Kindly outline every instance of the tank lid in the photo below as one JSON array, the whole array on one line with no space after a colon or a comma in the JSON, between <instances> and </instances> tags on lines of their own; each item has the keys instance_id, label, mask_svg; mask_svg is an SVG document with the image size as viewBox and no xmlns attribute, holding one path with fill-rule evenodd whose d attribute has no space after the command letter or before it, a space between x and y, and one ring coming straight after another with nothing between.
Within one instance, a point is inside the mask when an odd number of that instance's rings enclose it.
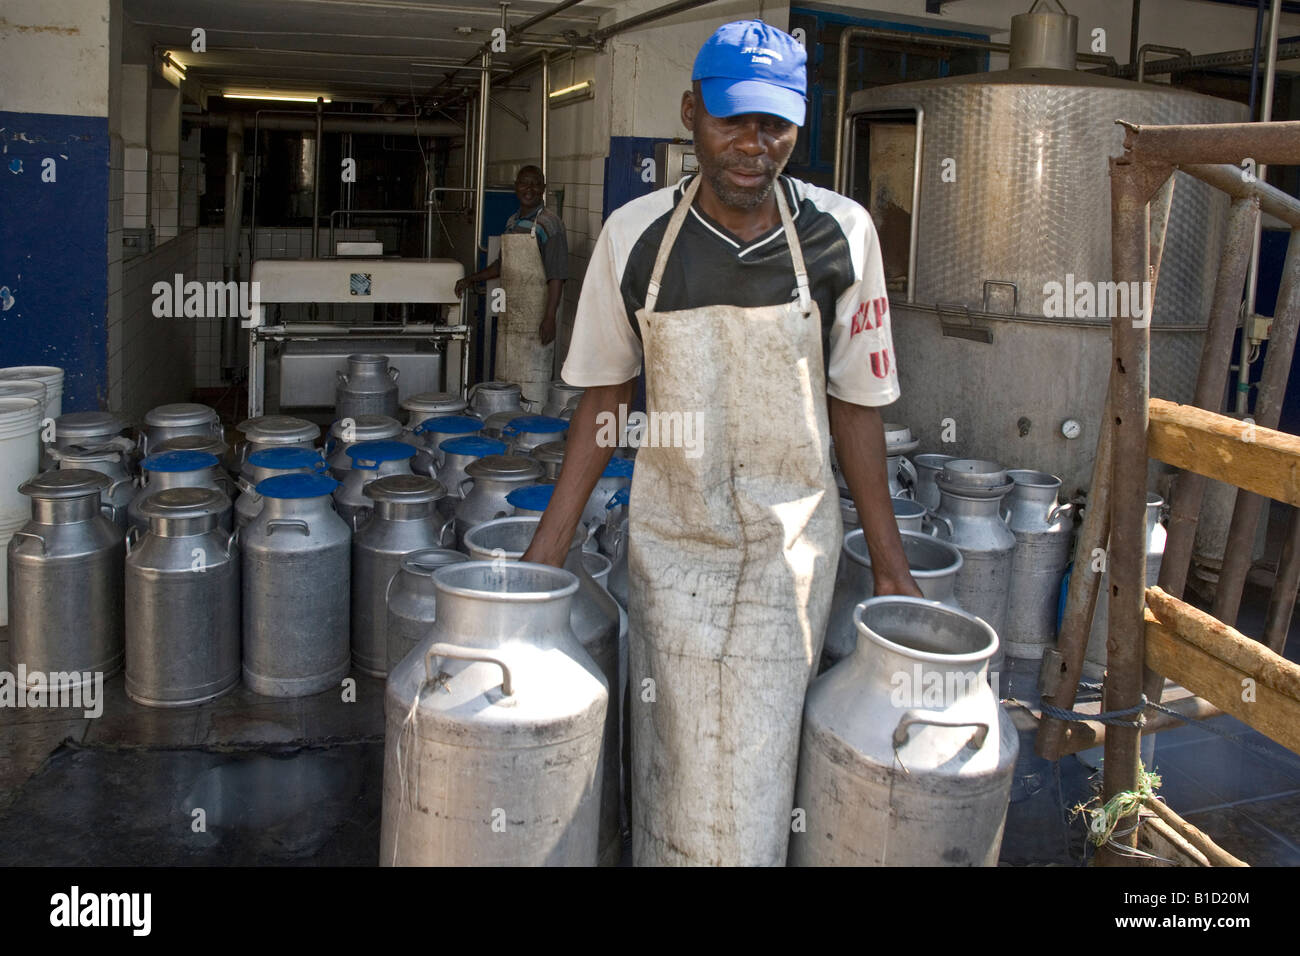
<instances>
[{"instance_id":1,"label":"tank lid","mask_svg":"<svg viewBox=\"0 0 1300 956\"><path fill-rule=\"evenodd\" d=\"M482 430L484 424L482 420L475 416L463 415L446 415L427 418L412 431L417 434L428 432L444 434L459 434L476 433Z\"/></svg>"},{"instance_id":2,"label":"tank lid","mask_svg":"<svg viewBox=\"0 0 1300 956\"><path fill-rule=\"evenodd\" d=\"M55 434L58 439L69 439L115 435L127 428L127 423L112 412L95 411L67 413L58 417L55 422Z\"/></svg>"},{"instance_id":3,"label":"tank lid","mask_svg":"<svg viewBox=\"0 0 1300 956\"><path fill-rule=\"evenodd\" d=\"M320 429L317 425L299 418L288 416L273 415L254 418L241 422L238 428L249 442L276 444L284 444L315 440L320 434Z\"/></svg>"},{"instance_id":4,"label":"tank lid","mask_svg":"<svg viewBox=\"0 0 1300 956\"><path fill-rule=\"evenodd\" d=\"M526 457L507 455L491 455L479 459L466 466L466 474L474 478L498 478L524 480L540 477L544 471L540 463Z\"/></svg>"},{"instance_id":5,"label":"tank lid","mask_svg":"<svg viewBox=\"0 0 1300 956\"><path fill-rule=\"evenodd\" d=\"M278 469L316 468L324 465L320 450L297 446L291 447L279 447L259 450L251 454L248 459L250 465L261 468Z\"/></svg>"},{"instance_id":6,"label":"tank lid","mask_svg":"<svg viewBox=\"0 0 1300 956\"><path fill-rule=\"evenodd\" d=\"M222 439L212 435L187 435L168 439L159 443L156 447L158 452L169 451L192 451L205 452L219 456L225 453L228 447Z\"/></svg>"},{"instance_id":7,"label":"tank lid","mask_svg":"<svg viewBox=\"0 0 1300 956\"><path fill-rule=\"evenodd\" d=\"M347 449L347 454L352 460L354 470L376 470L382 462L407 460L414 456L417 450L414 446L400 441L368 441L355 444Z\"/></svg>"},{"instance_id":8,"label":"tank lid","mask_svg":"<svg viewBox=\"0 0 1300 956\"><path fill-rule=\"evenodd\" d=\"M404 427L394 418L384 415L363 414L335 421L330 427L330 435L335 439L355 442L379 440L396 437L402 433ZM352 437L344 440L344 434L350 421Z\"/></svg>"},{"instance_id":9,"label":"tank lid","mask_svg":"<svg viewBox=\"0 0 1300 956\"><path fill-rule=\"evenodd\" d=\"M1059 0L1053 0L1057 9L1053 11L1048 0L1036 0L1028 12L1012 16L1008 59L1009 69L1040 68L1075 70L1077 63L1077 45L1078 17L1069 14Z\"/></svg>"},{"instance_id":10,"label":"tank lid","mask_svg":"<svg viewBox=\"0 0 1300 956\"><path fill-rule=\"evenodd\" d=\"M504 455L508 446L504 442L494 439L478 436L463 436L454 438L445 439L439 443L439 449L448 454L469 455L480 458L491 455Z\"/></svg>"},{"instance_id":11,"label":"tank lid","mask_svg":"<svg viewBox=\"0 0 1300 956\"><path fill-rule=\"evenodd\" d=\"M468 556L461 552L449 549L439 548L421 549L407 554L400 559L400 566L403 571L425 577L430 577L439 568L451 564L465 562L469 560Z\"/></svg>"},{"instance_id":12,"label":"tank lid","mask_svg":"<svg viewBox=\"0 0 1300 956\"><path fill-rule=\"evenodd\" d=\"M177 427L201 425L218 421L218 416L215 410L205 405L194 403L175 403L155 407L146 414L144 422L147 427Z\"/></svg>"},{"instance_id":13,"label":"tank lid","mask_svg":"<svg viewBox=\"0 0 1300 956\"><path fill-rule=\"evenodd\" d=\"M630 478L633 474L635 461L631 459L612 457L602 472L602 477L611 478Z\"/></svg>"},{"instance_id":14,"label":"tank lid","mask_svg":"<svg viewBox=\"0 0 1300 956\"><path fill-rule=\"evenodd\" d=\"M537 461L545 463L558 463L563 461L567 446L564 441L553 441L538 445L530 451L530 455Z\"/></svg>"},{"instance_id":15,"label":"tank lid","mask_svg":"<svg viewBox=\"0 0 1300 956\"><path fill-rule=\"evenodd\" d=\"M467 407L468 402L457 393L447 392L423 392L402 400L401 407L413 413L431 413L459 411Z\"/></svg>"},{"instance_id":16,"label":"tank lid","mask_svg":"<svg viewBox=\"0 0 1300 956\"><path fill-rule=\"evenodd\" d=\"M569 422L559 418L541 415L517 416L510 421L502 433L512 435L526 433L559 433L567 431L569 427Z\"/></svg>"},{"instance_id":17,"label":"tank lid","mask_svg":"<svg viewBox=\"0 0 1300 956\"><path fill-rule=\"evenodd\" d=\"M146 495L139 507L140 513L147 518L170 519L194 518L220 514L230 507L230 500L222 491L213 488L195 487L183 487L164 490Z\"/></svg>"},{"instance_id":18,"label":"tank lid","mask_svg":"<svg viewBox=\"0 0 1300 956\"><path fill-rule=\"evenodd\" d=\"M380 478L365 485L362 494L374 500L405 504L413 504L439 501L447 494L443 485L435 479L420 475L397 474Z\"/></svg>"},{"instance_id":19,"label":"tank lid","mask_svg":"<svg viewBox=\"0 0 1300 956\"><path fill-rule=\"evenodd\" d=\"M255 492L263 497L279 499L303 499L329 496L340 483L327 475L314 473L295 473L267 478L255 485Z\"/></svg>"},{"instance_id":20,"label":"tank lid","mask_svg":"<svg viewBox=\"0 0 1300 956\"><path fill-rule=\"evenodd\" d=\"M528 511L544 511L549 505L556 486L551 484L538 484L515 489L506 496L506 501L515 508Z\"/></svg>"},{"instance_id":21,"label":"tank lid","mask_svg":"<svg viewBox=\"0 0 1300 956\"><path fill-rule=\"evenodd\" d=\"M49 499L67 499L84 497L104 491L112 484L112 480L103 473L87 469L46 470L24 482L18 489L20 493L34 498Z\"/></svg>"},{"instance_id":22,"label":"tank lid","mask_svg":"<svg viewBox=\"0 0 1300 956\"><path fill-rule=\"evenodd\" d=\"M167 451L152 454L145 458L141 464L142 469L153 472L188 472L212 467L219 464L219 458L211 453L196 451Z\"/></svg>"}]
</instances>

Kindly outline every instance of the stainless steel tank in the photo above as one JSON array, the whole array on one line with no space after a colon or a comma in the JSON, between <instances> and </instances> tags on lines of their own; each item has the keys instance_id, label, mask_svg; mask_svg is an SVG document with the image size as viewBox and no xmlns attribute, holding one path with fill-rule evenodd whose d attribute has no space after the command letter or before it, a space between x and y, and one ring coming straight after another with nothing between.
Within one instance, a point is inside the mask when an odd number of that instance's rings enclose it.
<instances>
[{"instance_id":1,"label":"stainless steel tank","mask_svg":"<svg viewBox=\"0 0 1300 956\"><path fill-rule=\"evenodd\" d=\"M849 655L857 644L858 636L853 620L853 611L857 604L874 596L874 578L864 532L859 528L845 533L827 626L822 656L822 668L829 667ZM957 577L964 562L960 551L952 544L929 535L910 531L900 531L904 554L913 577L925 598L959 608L955 591Z\"/></svg>"},{"instance_id":2,"label":"stainless steel tank","mask_svg":"<svg viewBox=\"0 0 1300 956\"><path fill-rule=\"evenodd\" d=\"M511 515L514 509L506 499L508 494L517 487L534 483L542 476L542 466L528 458L509 455L490 455L472 462L465 467L467 478L461 484L462 499L454 509L457 547L463 549L466 532L482 523Z\"/></svg>"},{"instance_id":3,"label":"stainless steel tank","mask_svg":"<svg viewBox=\"0 0 1300 956\"><path fill-rule=\"evenodd\" d=\"M592 866L598 861L602 788L602 737L610 695L603 674L576 640L570 627L570 604L579 584L570 571L538 564L506 562L466 562L437 569L433 578L437 593L437 618L429 635L393 671L387 682L384 785L380 859L381 865L549 865Z\"/></svg>"},{"instance_id":4,"label":"stainless steel tank","mask_svg":"<svg viewBox=\"0 0 1300 956\"><path fill-rule=\"evenodd\" d=\"M1248 120L1245 105L1185 91L1069 70L1036 68L993 72L876 87L854 93L848 105L847 192L870 210L879 232L889 290L890 321L902 394L889 417L909 422L924 445L965 457L1034 462L1036 468L1061 476L1066 497L1089 484L1110 362L1110 317L1054 314L1072 282L1111 281L1109 157L1121 154L1123 134L1117 118L1144 124L1224 123ZM1224 194L1178 173L1152 326L1151 395L1185 403L1192 397L1229 201ZM1061 428L1066 421L1079 422L1078 438L1066 438ZM979 396L974 406L961 397Z\"/></svg>"},{"instance_id":5,"label":"stainless steel tank","mask_svg":"<svg viewBox=\"0 0 1300 956\"><path fill-rule=\"evenodd\" d=\"M335 419L355 418L361 415L381 415L396 419L398 411L398 370L390 365L388 355L360 353L347 356L347 372L338 371L334 413Z\"/></svg>"},{"instance_id":6,"label":"stainless steel tank","mask_svg":"<svg viewBox=\"0 0 1300 956\"><path fill-rule=\"evenodd\" d=\"M304 697L337 686L350 667L350 603L351 531L332 507L331 494L338 482L320 474L295 474L268 478L255 489L263 498L262 512L241 531L243 667L244 680L254 693L277 697Z\"/></svg>"},{"instance_id":7,"label":"stainless steel tank","mask_svg":"<svg viewBox=\"0 0 1300 956\"><path fill-rule=\"evenodd\" d=\"M111 484L101 493L101 503L109 509L109 516L124 533L128 525L127 517L129 506L139 491L128 471L128 452L119 445L112 445L88 447L77 445L66 449L50 448L47 452L59 470L81 469L99 472L110 478Z\"/></svg>"},{"instance_id":8,"label":"stainless steel tank","mask_svg":"<svg viewBox=\"0 0 1300 956\"><path fill-rule=\"evenodd\" d=\"M467 561L469 557L458 551L441 548L419 550L403 555L398 562L398 569L386 585L386 618L387 670L391 672L429 633L437 612L436 589L432 580L434 571L445 565Z\"/></svg>"},{"instance_id":9,"label":"stainless steel tank","mask_svg":"<svg viewBox=\"0 0 1300 956\"><path fill-rule=\"evenodd\" d=\"M391 441L361 442L350 447L347 452L351 461L351 468L345 472L341 483L334 494L335 509L355 532L372 512L372 500L365 495L365 487L374 480L391 475L412 475L410 463L416 451L414 447L402 442Z\"/></svg>"},{"instance_id":10,"label":"stainless steel tank","mask_svg":"<svg viewBox=\"0 0 1300 956\"><path fill-rule=\"evenodd\" d=\"M791 833L790 865L993 866L997 864L1018 748L1018 733L985 679L998 641L988 624L968 612L913 597L879 597L859 605L853 613L859 639L853 654L812 682L806 699L794 806L805 813L805 827Z\"/></svg>"},{"instance_id":11,"label":"stainless steel tank","mask_svg":"<svg viewBox=\"0 0 1300 956\"><path fill-rule=\"evenodd\" d=\"M69 690L91 683L95 672L109 677L123 664L123 580L125 544L121 531L101 510L100 494L110 486L112 480L96 471L70 470L46 471L21 484L20 491L31 499L31 519L12 535L7 552L7 586L9 598L9 656L14 673L23 666L31 683L34 674L52 681L51 674L69 675L61 684Z\"/></svg>"},{"instance_id":12,"label":"stainless steel tank","mask_svg":"<svg viewBox=\"0 0 1300 956\"><path fill-rule=\"evenodd\" d=\"M1055 642L1056 620L1062 579L1070 559L1073 530L1073 514L1071 504L1058 502L1060 479L1044 472L1017 469L1006 472L1015 484L1005 503L1010 513L1009 526L1016 539L1009 591L1009 599L1003 647L1009 657L1040 660L1044 649Z\"/></svg>"},{"instance_id":13,"label":"stainless steel tank","mask_svg":"<svg viewBox=\"0 0 1300 956\"><path fill-rule=\"evenodd\" d=\"M141 453L146 456L157 450L160 443L170 439L188 436L198 436L224 439L224 431L216 411L208 406L195 403L176 403L156 407L146 413L141 434Z\"/></svg>"},{"instance_id":14,"label":"stainless steel tank","mask_svg":"<svg viewBox=\"0 0 1300 956\"><path fill-rule=\"evenodd\" d=\"M206 487L222 492L227 498L227 510L219 517L219 524L226 532L233 529L233 510L229 500L237 491L233 482L221 467L217 456L204 452L170 451L151 454L141 462L142 475L140 490L127 507L127 525L145 531L150 523L140 509L150 495L169 488L188 487Z\"/></svg>"},{"instance_id":15,"label":"stainless steel tank","mask_svg":"<svg viewBox=\"0 0 1300 956\"><path fill-rule=\"evenodd\" d=\"M331 474L337 480L342 481L346 471L351 470L351 460L347 453L350 448L357 443L374 441L403 440L404 431L400 423L394 418L381 415L361 415L353 418L336 420L330 427L324 450Z\"/></svg>"},{"instance_id":16,"label":"stainless steel tank","mask_svg":"<svg viewBox=\"0 0 1300 956\"><path fill-rule=\"evenodd\" d=\"M180 487L152 494L141 508L150 528L140 537L134 528L128 535L125 565L126 695L145 706L176 707L205 703L233 689L240 682L240 558L234 535L219 529L218 519L231 505L223 493L210 488Z\"/></svg>"},{"instance_id":17,"label":"stainless steel tank","mask_svg":"<svg viewBox=\"0 0 1300 956\"><path fill-rule=\"evenodd\" d=\"M262 509L262 498L256 491L256 485L267 478L285 474L306 473L322 473L328 470L320 450L290 446L260 450L251 454L245 465L245 472L249 477L240 476L235 480L240 492L234 504L236 526L243 527L252 521Z\"/></svg>"},{"instance_id":18,"label":"stainless steel tank","mask_svg":"<svg viewBox=\"0 0 1300 956\"><path fill-rule=\"evenodd\" d=\"M403 557L413 551L441 548L443 532L451 525L437 514L436 504L444 495L444 489L436 480L423 476L397 474L377 479L365 487L364 494L373 501L373 514L352 536L351 640L353 665L370 676L385 677L388 672L388 659L386 594Z\"/></svg>"},{"instance_id":19,"label":"stainless steel tank","mask_svg":"<svg viewBox=\"0 0 1300 956\"><path fill-rule=\"evenodd\" d=\"M579 587L571 602L570 625L577 640L600 670L611 693L611 702L605 718L599 861L602 866L616 866L621 855L620 802L620 644L620 616L618 604L590 574L583 549L584 533L578 528L565 559L564 568L576 576ZM509 517L483 523L466 533L465 548L472 560L520 560L531 542L540 521L538 517Z\"/></svg>"},{"instance_id":20,"label":"stainless steel tank","mask_svg":"<svg viewBox=\"0 0 1300 956\"><path fill-rule=\"evenodd\" d=\"M256 451L274 447L293 446L313 448L321 433L320 427L306 420L290 416L278 415L266 415L246 420L237 427L245 439L238 447L233 471L240 472L249 455Z\"/></svg>"}]
</instances>

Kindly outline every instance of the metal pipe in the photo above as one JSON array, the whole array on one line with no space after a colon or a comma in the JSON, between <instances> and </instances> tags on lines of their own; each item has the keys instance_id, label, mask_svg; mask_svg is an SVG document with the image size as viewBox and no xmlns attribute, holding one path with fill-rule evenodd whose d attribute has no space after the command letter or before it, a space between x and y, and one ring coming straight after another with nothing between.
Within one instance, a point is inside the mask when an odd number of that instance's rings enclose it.
<instances>
[{"instance_id":1,"label":"metal pipe","mask_svg":"<svg viewBox=\"0 0 1300 956\"><path fill-rule=\"evenodd\" d=\"M1300 510L1293 507L1290 511L1288 527L1270 600L1264 635L1264 643L1277 653L1282 655L1289 631L1300 582Z\"/></svg>"},{"instance_id":2,"label":"metal pipe","mask_svg":"<svg viewBox=\"0 0 1300 956\"><path fill-rule=\"evenodd\" d=\"M1293 229L1291 234L1270 335L1269 348L1260 380L1255 412L1255 422L1260 427L1276 429L1279 423L1300 324L1300 229ZM1239 489L1231 521L1213 608L1214 616L1230 626L1235 626L1243 587L1253 558L1253 544L1265 501L1263 496Z\"/></svg>"},{"instance_id":3,"label":"metal pipe","mask_svg":"<svg viewBox=\"0 0 1300 956\"><path fill-rule=\"evenodd\" d=\"M677 1L618 22L608 27L596 30L589 34L588 38L599 42L642 25L714 2L716 0L675 0Z\"/></svg>"},{"instance_id":4,"label":"metal pipe","mask_svg":"<svg viewBox=\"0 0 1300 956\"><path fill-rule=\"evenodd\" d=\"M549 52L542 52L541 57L541 78L540 137L540 166L544 185L548 180L548 159L549 127L550 57Z\"/></svg>"},{"instance_id":5,"label":"metal pipe","mask_svg":"<svg viewBox=\"0 0 1300 956\"><path fill-rule=\"evenodd\" d=\"M1282 220L1293 228L1300 228L1300 200L1257 179L1250 182L1243 180L1241 167L1229 165L1192 165L1179 165L1180 170L1226 193L1233 198L1252 198L1258 200L1261 211Z\"/></svg>"},{"instance_id":6,"label":"metal pipe","mask_svg":"<svg viewBox=\"0 0 1300 956\"><path fill-rule=\"evenodd\" d=\"M1259 73L1259 55L1263 39L1263 28L1265 8L1265 0L1258 0L1256 13L1254 47L1251 62L1250 87L1248 106L1250 118L1254 118L1257 99L1257 85Z\"/></svg>"},{"instance_id":7,"label":"metal pipe","mask_svg":"<svg viewBox=\"0 0 1300 956\"><path fill-rule=\"evenodd\" d=\"M223 282L238 282L240 277L239 262L239 244L242 216L242 202L244 131L242 115L227 126L226 151L227 162L223 241ZM220 336L221 362L223 376L227 381L232 378L238 358L239 318L236 313L225 317L222 322Z\"/></svg>"},{"instance_id":8,"label":"metal pipe","mask_svg":"<svg viewBox=\"0 0 1300 956\"><path fill-rule=\"evenodd\" d=\"M1125 149L1131 150L1135 161L1143 163L1214 164L1226 163L1239 166L1248 156L1260 164L1300 165L1300 121L1280 122L1146 126L1119 121L1126 128Z\"/></svg>"},{"instance_id":9,"label":"metal pipe","mask_svg":"<svg viewBox=\"0 0 1300 956\"><path fill-rule=\"evenodd\" d=\"M483 53L480 81L479 108L477 112L478 127L475 154L475 171L474 246L476 251L487 252L486 247L482 240L486 167L486 144L488 125L491 83L490 69L491 51Z\"/></svg>"},{"instance_id":10,"label":"metal pipe","mask_svg":"<svg viewBox=\"0 0 1300 956\"><path fill-rule=\"evenodd\" d=\"M1191 51L1187 49L1156 44L1145 44L1138 50L1136 82L1142 82L1145 74L1145 59L1148 52L1164 53L1174 56L1191 56Z\"/></svg>"},{"instance_id":11,"label":"metal pipe","mask_svg":"<svg viewBox=\"0 0 1300 956\"><path fill-rule=\"evenodd\" d=\"M1131 7L1131 20L1129 54L1129 66L1136 65L1140 72L1141 66L1140 58L1141 52L1139 46L1141 11L1141 5L1140 0L1132 0Z\"/></svg>"},{"instance_id":12,"label":"metal pipe","mask_svg":"<svg viewBox=\"0 0 1300 956\"><path fill-rule=\"evenodd\" d=\"M310 258L315 259L320 258L319 243L319 209L323 131L323 97L317 97L317 103L314 154L313 177L312 249Z\"/></svg>"},{"instance_id":13,"label":"metal pipe","mask_svg":"<svg viewBox=\"0 0 1300 956\"><path fill-rule=\"evenodd\" d=\"M1260 207L1257 197L1247 196L1233 199L1230 209L1223 255L1216 278L1207 333L1204 338L1192 405L1213 412L1221 411L1228 376L1233 334L1236 329L1250 245ZM1194 548L1195 533L1207 480L1204 476L1189 471L1179 474L1171 501L1167 540L1158 585L1172 596L1182 599ZM1203 167L1209 169L1232 170L1236 167Z\"/></svg>"},{"instance_id":14,"label":"metal pipe","mask_svg":"<svg viewBox=\"0 0 1300 956\"><path fill-rule=\"evenodd\" d=\"M331 114L324 118L323 127L325 132L401 136L414 136L418 133L410 124L399 121L419 119L417 114L391 116L378 116ZM287 114L263 119L259 110L254 126L259 130L312 131L316 130L316 121L311 111L277 111L266 111ZM419 136L454 136L465 132L461 126L449 120L437 122L422 120L418 132ZM217 113L185 119L187 123L212 128L227 127L234 117L240 117L240 121L246 123L246 113Z\"/></svg>"},{"instance_id":15,"label":"metal pipe","mask_svg":"<svg viewBox=\"0 0 1300 956\"><path fill-rule=\"evenodd\" d=\"M1156 61L1148 66L1145 71L1147 76L1159 74L1250 65L1254 51L1251 47L1236 50L1224 51ZM1300 37L1282 39L1278 45L1278 60L1288 60L1300 57ZM1136 75L1136 66L1119 67L1117 75L1124 77Z\"/></svg>"},{"instance_id":16,"label":"metal pipe","mask_svg":"<svg viewBox=\"0 0 1300 956\"><path fill-rule=\"evenodd\" d=\"M533 26L583 1L581 0L562 0L548 9L529 18L509 31L510 35L524 32Z\"/></svg>"}]
</instances>

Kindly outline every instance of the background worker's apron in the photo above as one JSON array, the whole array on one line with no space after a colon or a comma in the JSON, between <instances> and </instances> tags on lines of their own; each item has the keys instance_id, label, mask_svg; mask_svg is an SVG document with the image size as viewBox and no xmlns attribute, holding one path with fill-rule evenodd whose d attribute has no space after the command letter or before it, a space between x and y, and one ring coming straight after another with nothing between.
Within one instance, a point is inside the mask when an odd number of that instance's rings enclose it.
<instances>
[{"instance_id":1,"label":"background worker's apron","mask_svg":"<svg viewBox=\"0 0 1300 956\"><path fill-rule=\"evenodd\" d=\"M506 294L504 312L500 315L497 326L495 379L520 384L524 398L542 403L546 402L552 375L554 344L542 346L538 331L545 314L548 291L548 283L535 236L536 224L534 220L530 233L506 233L501 236L501 282Z\"/></svg>"},{"instance_id":2,"label":"background worker's apron","mask_svg":"<svg viewBox=\"0 0 1300 956\"><path fill-rule=\"evenodd\" d=\"M634 864L782 865L786 862L804 697L821 649L841 541L840 509L829 465L829 433L819 311L811 298L800 246L780 184L775 191L794 266L799 299L788 304L751 308L718 305L670 312L654 311L666 262L701 180L696 176L676 209L660 246L644 308L637 313L643 338L648 412L704 413L698 448L640 447L630 502L629 579Z\"/></svg>"}]
</instances>

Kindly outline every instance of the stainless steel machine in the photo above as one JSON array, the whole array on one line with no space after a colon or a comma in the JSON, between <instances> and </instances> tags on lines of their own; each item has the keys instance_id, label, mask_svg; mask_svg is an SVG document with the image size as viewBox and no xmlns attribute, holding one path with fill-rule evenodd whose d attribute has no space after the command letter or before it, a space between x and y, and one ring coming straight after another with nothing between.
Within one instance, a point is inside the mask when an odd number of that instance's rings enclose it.
<instances>
[{"instance_id":1,"label":"stainless steel machine","mask_svg":"<svg viewBox=\"0 0 1300 956\"><path fill-rule=\"evenodd\" d=\"M300 260L265 259L254 262L251 276L257 295L249 330L249 416L286 412L309 418L331 415L338 373L345 370L349 353L372 352L386 354L398 372L399 400L423 391L465 391L468 376L469 328L463 322L463 303L453 287L464 274L463 264L453 259L348 258ZM439 321L410 321L406 308L398 321L376 321L372 311L354 307L379 303L428 304L444 307ZM340 304L341 317L266 323L269 305L310 304Z\"/></svg>"}]
</instances>

